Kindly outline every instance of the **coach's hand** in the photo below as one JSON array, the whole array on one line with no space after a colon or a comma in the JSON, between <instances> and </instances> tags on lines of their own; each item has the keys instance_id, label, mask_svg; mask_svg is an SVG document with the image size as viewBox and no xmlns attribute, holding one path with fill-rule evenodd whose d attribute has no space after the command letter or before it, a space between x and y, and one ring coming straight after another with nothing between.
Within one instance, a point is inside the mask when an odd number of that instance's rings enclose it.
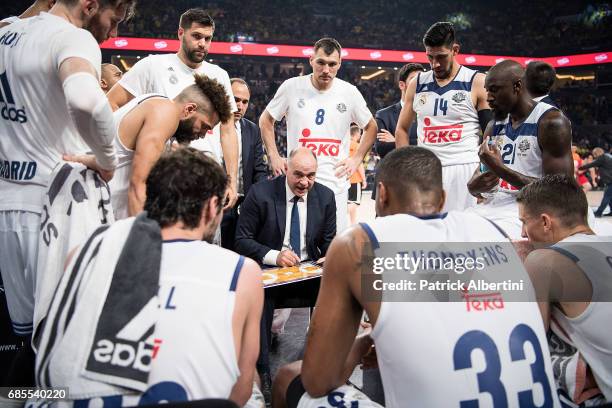
<instances>
[{"instance_id":1,"label":"coach's hand","mask_svg":"<svg viewBox=\"0 0 612 408\"><path fill-rule=\"evenodd\" d=\"M276 264L281 267L288 267L297 265L300 261L300 259L293 251L289 249L285 249L280 252L277 257Z\"/></svg>"},{"instance_id":2,"label":"coach's hand","mask_svg":"<svg viewBox=\"0 0 612 408\"><path fill-rule=\"evenodd\" d=\"M106 170L101 168L99 164L98 164L94 155L74 155L64 154L62 158L66 161L75 162L80 163L86 166L86 167L95 171L101 176L104 181L109 182L114 175L114 170Z\"/></svg>"},{"instance_id":3,"label":"coach's hand","mask_svg":"<svg viewBox=\"0 0 612 408\"><path fill-rule=\"evenodd\" d=\"M361 160L355 157L350 157L340 162L335 166L336 170L335 176L341 178L343 177L350 178L352 174L356 171L361 163Z\"/></svg>"},{"instance_id":4,"label":"coach's hand","mask_svg":"<svg viewBox=\"0 0 612 408\"><path fill-rule=\"evenodd\" d=\"M287 163L286 159L281 157L282 156L270 156L270 167L272 171L274 177L286 174L287 170Z\"/></svg>"},{"instance_id":5,"label":"coach's hand","mask_svg":"<svg viewBox=\"0 0 612 408\"><path fill-rule=\"evenodd\" d=\"M479 157L481 162L488 166L489 169L498 169L504 166L502 158L500 152L495 143L490 143L490 137L486 137L483 141L479 148Z\"/></svg>"},{"instance_id":6,"label":"coach's hand","mask_svg":"<svg viewBox=\"0 0 612 408\"><path fill-rule=\"evenodd\" d=\"M482 193L490 192L499 182L499 177L494 173L490 171L487 171L483 173L476 174L472 177L468 183L468 189L470 193L474 196L478 196Z\"/></svg>"},{"instance_id":7,"label":"coach's hand","mask_svg":"<svg viewBox=\"0 0 612 408\"><path fill-rule=\"evenodd\" d=\"M381 142L391 143L395 143L395 139L394 135L387 130L385 129L380 129L380 130L377 134L377 140Z\"/></svg>"}]
</instances>

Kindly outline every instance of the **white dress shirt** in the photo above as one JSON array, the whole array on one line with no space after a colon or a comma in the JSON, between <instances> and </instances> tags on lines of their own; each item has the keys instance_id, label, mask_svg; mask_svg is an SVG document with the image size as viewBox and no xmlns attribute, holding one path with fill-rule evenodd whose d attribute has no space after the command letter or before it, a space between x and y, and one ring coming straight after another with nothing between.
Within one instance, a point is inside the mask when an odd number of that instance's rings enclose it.
<instances>
[{"instance_id":1,"label":"white dress shirt","mask_svg":"<svg viewBox=\"0 0 612 408\"><path fill-rule=\"evenodd\" d=\"M300 250L299 254L295 248L291 248L300 258L300 260L304 260L308 258L306 247L306 233L307 201L308 192L297 202L300 221ZM286 218L283 245L283 249L286 249L290 247L289 242L290 237L291 217L292 209L294 204L292 200L295 196L286 181ZM265 256L263 260L264 265L277 266L276 261L280 251L272 249Z\"/></svg>"}]
</instances>

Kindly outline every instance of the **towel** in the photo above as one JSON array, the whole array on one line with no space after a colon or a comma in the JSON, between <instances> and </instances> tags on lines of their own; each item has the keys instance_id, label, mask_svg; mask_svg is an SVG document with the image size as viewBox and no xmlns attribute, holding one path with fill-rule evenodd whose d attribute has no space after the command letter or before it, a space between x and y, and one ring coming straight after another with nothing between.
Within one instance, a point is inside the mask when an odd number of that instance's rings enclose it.
<instances>
[{"instance_id":1,"label":"towel","mask_svg":"<svg viewBox=\"0 0 612 408\"><path fill-rule=\"evenodd\" d=\"M100 226L114 222L114 218L110 202L110 190L106 182L95 172L78 163L60 162L51 174L49 188L44 198L41 220L35 288L34 327L33 346L36 351L39 325L46 315L52 298L65 266L65 260L69 251L85 241L90 234Z\"/></svg>"},{"instance_id":2,"label":"towel","mask_svg":"<svg viewBox=\"0 0 612 408\"><path fill-rule=\"evenodd\" d=\"M39 386L66 386L70 388L71 399L78 399L146 391L153 349L151 340L159 312L158 291L162 241L158 224L142 213L137 217L118 221L110 227L103 226L96 230L72 258L61 280L42 331L40 346L36 359L36 373Z\"/></svg>"}]
</instances>

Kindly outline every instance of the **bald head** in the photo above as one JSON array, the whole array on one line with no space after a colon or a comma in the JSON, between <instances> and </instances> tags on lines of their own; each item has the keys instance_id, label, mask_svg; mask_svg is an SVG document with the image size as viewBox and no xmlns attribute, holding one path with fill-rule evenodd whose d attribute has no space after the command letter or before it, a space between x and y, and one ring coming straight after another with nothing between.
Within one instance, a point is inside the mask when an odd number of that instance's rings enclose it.
<instances>
[{"instance_id":1,"label":"bald head","mask_svg":"<svg viewBox=\"0 0 612 408\"><path fill-rule=\"evenodd\" d=\"M491 68L487 74L485 81L485 87L487 91L487 100L490 106L494 111L495 117L501 118L517 111L518 107L528 103L531 98L525 91L523 81L524 73L524 69L518 62L511 60L504 60Z\"/></svg>"},{"instance_id":2,"label":"bald head","mask_svg":"<svg viewBox=\"0 0 612 408\"><path fill-rule=\"evenodd\" d=\"M314 185L317 168L317 160L313 151L304 147L293 149L289 155L287 177L287 183L293 194L302 198Z\"/></svg>"},{"instance_id":3,"label":"bald head","mask_svg":"<svg viewBox=\"0 0 612 408\"><path fill-rule=\"evenodd\" d=\"M119 67L115 65L108 63L104 63L101 67L101 76L100 85L102 89L105 93L108 93L115 83L119 81L123 74Z\"/></svg>"},{"instance_id":4,"label":"bald head","mask_svg":"<svg viewBox=\"0 0 612 408\"><path fill-rule=\"evenodd\" d=\"M521 64L513 60L505 60L491 67L487 76L491 76L495 78L499 78L503 80L509 80L513 82L523 77L525 72Z\"/></svg>"}]
</instances>

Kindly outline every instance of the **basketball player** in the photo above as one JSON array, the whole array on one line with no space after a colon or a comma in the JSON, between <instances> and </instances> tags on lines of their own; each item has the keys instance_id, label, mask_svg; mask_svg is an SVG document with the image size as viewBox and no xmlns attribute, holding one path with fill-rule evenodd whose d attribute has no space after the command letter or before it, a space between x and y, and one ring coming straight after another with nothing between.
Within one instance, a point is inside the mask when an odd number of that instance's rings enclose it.
<instances>
[{"instance_id":1,"label":"basketball player","mask_svg":"<svg viewBox=\"0 0 612 408\"><path fill-rule=\"evenodd\" d=\"M101 76L100 85L102 89L107 94L113 86L120 80L123 74L120 68L113 64L107 63L103 63L101 69Z\"/></svg>"},{"instance_id":2,"label":"basketball player","mask_svg":"<svg viewBox=\"0 0 612 408\"><path fill-rule=\"evenodd\" d=\"M191 148L180 148L161 157L153 167L147 180L146 216L119 221L96 231L72 258L50 309L37 358L37 385L70 388L69 399L57 405L78 407L155 405L159 403L227 397L243 407L252 394L258 348L263 295L261 270L254 261L210 243L222 217L222 202L228 180L222 168L211 158ZM149 261L150 266L141 272L159 275L153 283L153 291L139 303L130 301L139 294L116 285L116 275L127 277L134 266L125 260L124 252L142 252L143 248L158 264ZM85 339L98 333L108 302L129 307L115 306L109 317L118 324L98 342L89 345ZM94 269L84 271L74 280L71 272L79 267L79 257L89 257ZM99 292L106 289L94 285L99 279L110 280L108 294L101 298L92 295L89 288ZM63 300L67 298L74 306L72 319L62 320ZM87 251L92 240L106 257L101 261ZM122 379L133 379L145 385L139 392L132 382L124 382L125 386L115 385ZM152 300L157 313L146 314ZM53 332L58 325L66 325L66 331ZM71 285L81 287L80 291L70 292ZM102 311L91 307L92 303L101 305ZM146 275L142 284L148 284ZM36 406L48 406L48 402Z\"/></svg>"},{"instance_id":3,"label":"basketball player","mask_svg":"<svg viewBox=\"0 0 612 408\"><path fill-rule=\"evenodd\" d=\"M232 114L225 88L215 80L200 74L195 74L195 83L187 87L171 100L165 97L153 94L135 98L114 113L116 134L114 142L119 160L115 174L109 185L111 192L111 201L116 220L136 215L142 211L146 197L146 180L152 167L169 145L168 143L172 137L180 144L185 144L202 137L217 124L226 120ZM94 157L86 156L65 156L66 160L81 162L87 166Z\"/></svg>"},{"instance_id":4,"label":"basketball player","mask_svg":"<svg viewBox=\"0 0 612 408\"><path fill-rule=\"evenodd\" d=\"M389 408L410 406L427 407L476 406L535 406L535 400L541 406L558 407L545 331L536 302L503 302L503 306L489 311L470 309L463 300L447 302L409 302L410 292L403 301L382 302L372 294L366 299L363 274L373 271L371 257L401 255L387 250L392 243L408 243L406 247L417 250L419 242L436 243L454 242L467 254L485 242L506 243L503 250L508 262L504 271L492 264L481 273L493 276L511 269L529 281L518 257L499 228L489 221L473 213L455 211L443 213L445 194L442 185L442 165L434 153L422 147L403 147L392 151L381 161L376 177L378 191L376 203L378 218L371 223L354 226L334 239L327 257L316 308L310 325L300 377L295 377L297 367L283 369L276 381L274 392L276 397L298 407L341 406L370 406L362 403L362 394L344 385L359 359L356 353L368 350L355 336L364 309L372 325L371 337L374 343L385 392L385 406ZM429 279L435 279L435 271L424 270ZM525 357L524 348L529 348L531 357ZM533 289L526 284L524 291L529 294ZM507 292L501 291L498 296L505 297ZM449 297L459 293L448 291ZM386 270L380 276L385 279Z\"/></svg>"},{"instance_id":5,"label":"basketball player","mask_svg":"<svg viewBox=\"0 0 612 408\"><path fill-rule=\"evenodd\" d=\"M444 188L448 196L446 201L445 210L461 210L475 205L476 201L469 193L466 186L478 164L478 149L481 135L491 118L491 112L487 103L484 85L485 75L460 65L455 61L460 47L456 40L453 24L446 22L438 22L431 26L425 34L423 40L431 71L419 74L408 86L396 130L396 145L400 147L409 144L409 129L416 115L418 123L417 130L418 145L433 151L442 162Z\"/></svg>"},{"instance_id":6,"label":"basketball player","mask_svg":"<svg viewBox=\"0 0 612 408\"><path fill-rule=\"evenodd\" d=\"M154 93L173 98L189 85L193 84L193 73L200 73L216 80L223 85L230 98L232 112L237 110L231 88L229 76L225 70L218 66L205 61L211 44L215 28L215 24L211 16L204 10L200 8L188 9L181 15L178 31L180 46L178 53L172 54L151 55L137 62L111 90L108 94L108 98L114 110L118 109L135 97ZM226 168L231 180L226 208L232 207L237 198L238 146L236 131L233 118L231 116L227 121L223 122L215 132L220 132L221 138L221 145Z\"/></svg>"},{"instance_id":7,"label":"basketball player","mask_svg":"<svg viewBox=\"0 0 612 408\"><path fill-rule=\"evenodd\" d=\"M576 348L588 364L587 383L591 380L594 384L585 384L584 389L598 387L607 402L612 401L612 339L609 335L609 321L612 314L612 285L609 278L612 272L611 237L596 236L587 222L588 203L586 196L573 178L566 175L550 175L536 181L523 188L517 195L520 217L523 227L523 236L539 248L530 254L525 261L525 266L530 275L537 293L544 324Z\"/></svg>"},{"instance_id":8,"label":"basketball player","mask_svg":"<svg viewBox=\"0 0 612 408\"><path fill-rule=\"evenodd\" d=\"M262 137L273 173L278 176L286 172L286 161L279 155L276 145L274 130L274 123L286 116L287 126L287 150L291 151L298 147L307 147L312 149L317 156L319 166L316 181L334 190L337 209L337 232L341 231L348 226L347 201L349 184L348 179L357 169L376 139L377 125L362 96L356 87L336 77L341 65L341 45L333 38L322 38L314 44L314 53L309 59L313 74L288 79L281 85L261 116L259 121ZM349 158L350 136L350 128L352 121L365 131L356 154Z\"/></svg>"},{"instance_id":9,"label":"basketball player","mask_svg":"<svg viewBox=\"0 0 612 408\"><path fill-rule=\"evenodd\" d=\"M480 147L479 156L488 171L482 172L478 168L468 186L471 193L476 196L489 192L498 185L498 190L490 201L477 206L474 210L495 222L512 238L521 239L521 225L518 215L518 209L515 198L521 188L545 175L552 174L562 174L573 175L573 162L571 154L571 125L568 119L557 109L543 102L535 102L524 86L524 70L520 64L511 60L505 60L492 67L486 78L487 97L496 119L486 130L485 139Z\"/></svg>"},{"instance_id":10,"label":"basketball player","mask_svg":"<svg viewBox=\"0 0 612 408\"><path fill-rule=\"evenodd\" d=\"M23 19L39 15L42 12L48 12L52 8L56 1L54 0L36 0L29 8L24 11L21 15L17 16L8 17L0 20L0 28L4 27L4 26Z\"/></svg>"},{"instance_id":11,"label":"basketball player","mask_svg":"<svg viewBox=\"0 0 612 408\"><path fill-rule=\"evenodd\" d=\"M126 0L89 2L85 1L59 0L49 13L18 21L0 29L0 36L5 39L0 47L0 67L2 88L0 104L3 113L0 117L0 219L0 269L5 287L13 328L18 335L29 335L32 330L33 296L40 216L49 176L64 154L94 152L95 158L91 165L107 180L111 178L117 161L113 145L112 112L105 96L99 86L101 55L98 43L116 35L118 24L133 12L134 1Z\"/></svg>"}]
</instances>

